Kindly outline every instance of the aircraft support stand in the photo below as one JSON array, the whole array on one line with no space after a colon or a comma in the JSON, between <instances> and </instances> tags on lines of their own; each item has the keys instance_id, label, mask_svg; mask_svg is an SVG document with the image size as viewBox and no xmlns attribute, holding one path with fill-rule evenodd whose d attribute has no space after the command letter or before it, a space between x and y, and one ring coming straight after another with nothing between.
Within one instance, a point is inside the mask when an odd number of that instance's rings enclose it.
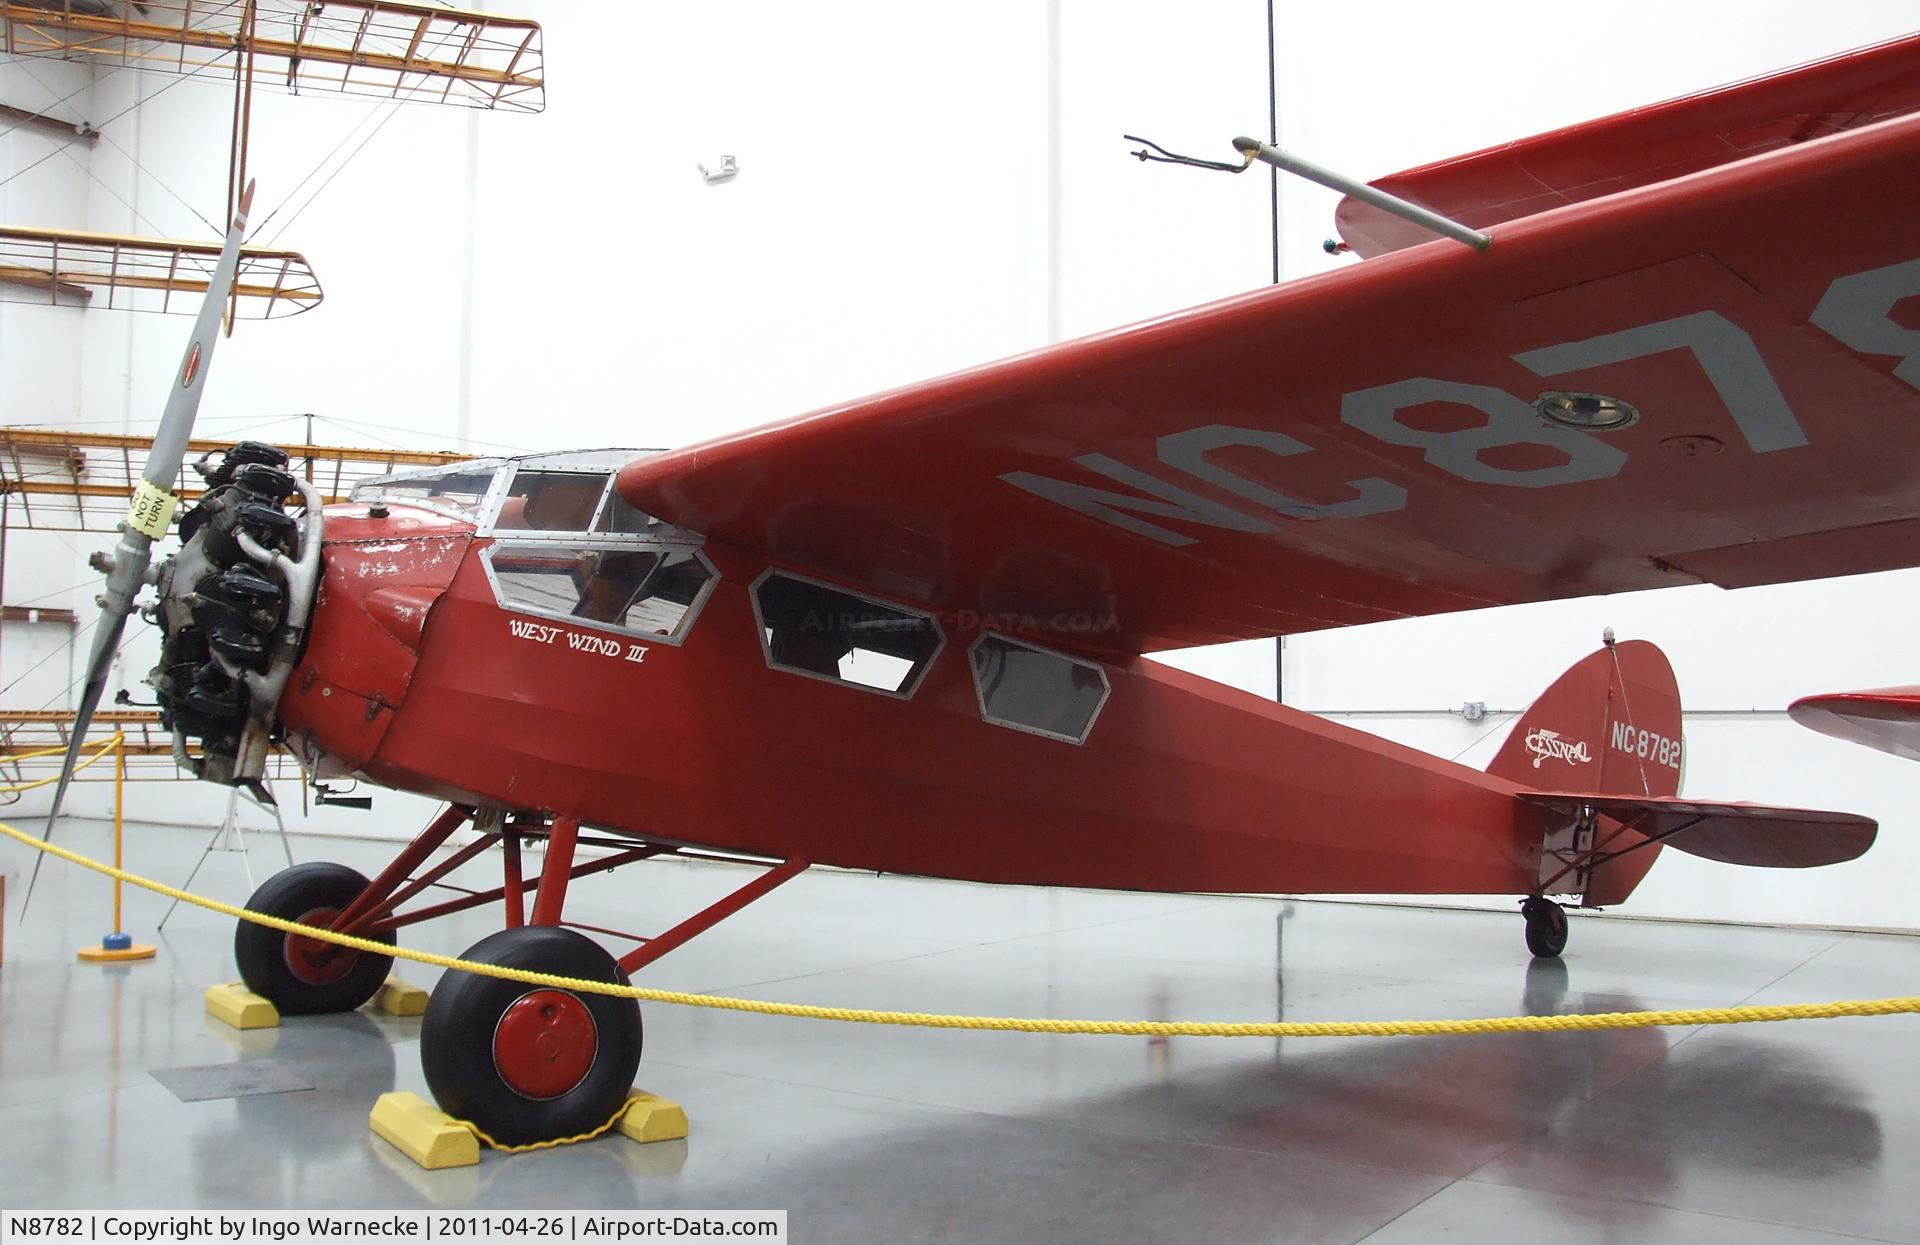
<instances>
[{"instance_id":1,"label":"aircraft support stand","mask_svg":"<svg viewBox=\"0 0 1920 1245\"><path fill-rule=\"evenodd\" d=\"M218 849L240 854L250 893L256 889L239 822L239 805L242 789L238 786L231 788L226 813L220 826L212 835L181 889L190 890L196 877L217 845L224 839L230 839L232 846ZM289 869L294 865L289 839L278 803L264 804L254 801L256 805L272 812ZM162 930L179 905L179 899L174 899L156 927Z\"/></svg>"}]
</instances>

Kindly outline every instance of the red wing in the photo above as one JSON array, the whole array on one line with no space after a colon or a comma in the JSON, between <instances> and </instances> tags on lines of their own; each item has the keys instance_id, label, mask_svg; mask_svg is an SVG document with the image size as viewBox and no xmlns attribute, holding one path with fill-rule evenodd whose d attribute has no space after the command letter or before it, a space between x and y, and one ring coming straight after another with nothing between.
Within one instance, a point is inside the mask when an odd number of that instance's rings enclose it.
<instances>
[{"instance_id":1,"label":"red wing","mask_svg":"<svg viewBox=\"0 0 1920 1245\"><path fill-rule=\"evenodd\" d=\"M1878 824L1872 819L1850 814L1741 803L1709 803L1674 797L1607 796L1566 792L1522 792L1519 798L1565 816L1577 814L1583 806L1630 825L1640 833L1683 852L1724 863L1774 868L1808 868L1849 861L1865 853L1875 840Z\"/></svg>"},{"instance_id":2,"label":"red wing","mask_svg":"<svg viewBox=\"0 0 1920 1245\"><path fill-rule=\"evenodd\" d=\"M1479 229L1562 206L1644 186L1920 109L1920 35L1912 35L1759 78L1668 101L1389 176L1373 185ZM1351 197L1339 206L1335 217L1343 239L1359 254L1370 256L1431 241L1431 233Z\"/></svg>"},{"instance_id":3,"label":"red wing","mask_svg":"<svg viewBox=\"0 0 1920 1245\"><path fill-rule=\"evenodd\" d=\"M1920 760L1920 686L1807 696L1789 705L1789 715L1795 721L1818 732L1913 760Z\"/></svg>"},{"instance_id":4,"label":"red wing","mask_svg":"<svg viewBox=\"0 0 1920 1245\"><path fill-rule=\"evenodd\" d=\"M621 472L622 493L641 510L832 580L1091 653L1138 652L1487 606L1706 581L1736 587L1920 564L1920 211L1920 116L1909 113L1497 226L1487 253L1437 240L1316 276L634 463ZM1596 394L1631 406L1632 422L1607 432L1548 424L1539 407L1573 420L1628 418L1626 408L1581 397ZM1920 65L1917 39L1899 47L1899 65Z\"/></svg>"}]
</instances>

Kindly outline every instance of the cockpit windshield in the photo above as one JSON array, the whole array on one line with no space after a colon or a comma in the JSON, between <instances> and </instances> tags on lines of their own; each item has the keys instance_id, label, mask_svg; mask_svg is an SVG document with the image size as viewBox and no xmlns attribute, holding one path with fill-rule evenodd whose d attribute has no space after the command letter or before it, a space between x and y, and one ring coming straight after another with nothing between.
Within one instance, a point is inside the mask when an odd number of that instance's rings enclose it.
<instances>
[{"instance_id":1,"label":"cockpit windshield","mask_svg":"<svg viewBox=\"0 0 1920 1245\"><path fill-rule=\"evenodd\" d=\"M477 522L484 507L498 468L498 461L480 460L455 464L449 467L382 477L363 481L354 488L352 497L355 502L390 501L422 506Z\"/></svg>"},{"instance_id":2,"label":"cockpit windshield","mask_svg":"<svg viewBox=\"0 0 1920 1245\"><path fill-rule=\"evenodd\" d=\"M523 468L516 469L505 489L493 525L496 532L552 532L644 535L655 525L655 520L630 506L613 486L613 473L602 471L567 471Z\"/></svg>"},{"instance_id":3,"label":"cockpit windshield","mask_svg":"<svg viewBox=\"0 0 1920 1245\"><path fill-rule=\"evenodd\" d=\"M702 538L632 508L614 487L618 469L649 451L601 450L474 461L364 481L352 493L356 502L388 501L435 510L471 521L487 543L481 555L498 603L509 612L549 617L572 624L672 645L681 642L719 576L701 550Z\"/></svg>"},{"instance_id":4,"label":"cockpit windshield","mask_svg":"<svg viewBox=\"0 0 1920 1245\"><path fill-rule=\"evenodd\" d=\"M356 502L389 501L431 509L504 532L639 535L652 533L657 521L628 505L612 486L618 468L651 451L633 449L612 449L535 455L516 459L481 459L364 480L351 493Z\"/></svg>"}]
</instances>

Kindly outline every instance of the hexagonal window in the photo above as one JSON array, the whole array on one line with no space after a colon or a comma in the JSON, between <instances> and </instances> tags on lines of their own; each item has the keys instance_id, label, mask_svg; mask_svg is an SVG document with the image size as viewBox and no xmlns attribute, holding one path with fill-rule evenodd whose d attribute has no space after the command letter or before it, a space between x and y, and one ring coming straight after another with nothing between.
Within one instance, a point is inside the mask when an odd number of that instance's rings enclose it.
<instances>
[{"instance_id":1,"label":"hexagonal window","mask_svg":"<svg viewBox=\"0 0 1920 1245\"><path fill-rule=\"evenodd\" d=\"M884 604L788 573L769 571L755 583L752 595L768 663L777 669L905 698L912 695L943 644L942 632L934 618L905 608Z\"/></svg>"},{"instance_id":2,"label":"hexagonal window","mask_svg":"<svg viewBox=\"0 0 1920 1245\"><path fill-rule=\"evenodd\" d=\"M983 717L991 723L1076 744L1084 743L1111 690L1104 670L1094 663L1073 659L1002 635L983 634L970 650L971 666Z\"/></svg>"}]
</instances>

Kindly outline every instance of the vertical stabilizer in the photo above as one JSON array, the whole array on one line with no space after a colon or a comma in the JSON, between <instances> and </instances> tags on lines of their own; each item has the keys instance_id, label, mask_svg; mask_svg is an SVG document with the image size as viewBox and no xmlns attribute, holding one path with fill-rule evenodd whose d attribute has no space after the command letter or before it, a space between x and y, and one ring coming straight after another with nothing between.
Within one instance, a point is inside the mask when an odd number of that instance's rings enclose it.
<instances>
[{"instance_id":1,"label":"vertical stabilizer","mask_svg":"<svg viewBox=\"0 0 1920 1245\"><path fill-rule=\"evenodd\" d=\"M1632 640L1610 643L1572 666L1522 713L1487 772L1537 791L1664 797L1678 795L1683 757L1681 704L1676 680L1665 654L1650 641ZM1595 866L1585 890L1584 904L1595 906L1623 901L1650 868L1660 848L1653 847ZM1618 823L1602 816L1597 832L1604 838L1618 830ZM1626 829L1609 846L1626 847L1639 837Z\"/></svg>"}]
</instances>

